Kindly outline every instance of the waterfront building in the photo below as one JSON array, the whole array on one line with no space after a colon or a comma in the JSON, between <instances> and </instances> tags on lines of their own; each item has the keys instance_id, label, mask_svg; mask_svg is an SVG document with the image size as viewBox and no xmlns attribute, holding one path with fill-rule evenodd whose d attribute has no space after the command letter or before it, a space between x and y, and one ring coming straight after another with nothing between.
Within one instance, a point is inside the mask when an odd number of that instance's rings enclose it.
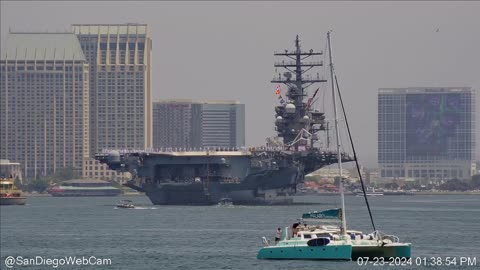
<instances>
[{"instance_id":1,"label":"waterfront building","mask_svg":"<svg viewBox=\"0 0 480 270\"><path fill-rule=\"evenodd\" d=\"M0 64L1 71L0 82L0 157L21 163L23 175L26 179L52 175L59 169L71 167L81 171L83 158L89 154L89 66L75 35L71 33L27 33L9 32L2 48Z\"/></svg>"},{"instance_id":2,"label":"waterfront building","mask_svg":"<svg viewBox=\"0 0 480 270\"><path fill-rule=\"evenodd\" d=\"M309 176L315 176L320 178L329 179L333 180L335 177L338 177L338 168L332 167L334 166L330 166L328 167L322 168L316 171L309 174ZM350 178L352 175L350 170L344 169L342 171L343 178Z\"/></svg>"},{"instance_id":3,"label":"waterfront building","mask_svg":"<svg viewBox=\"0 0 480 270\"><path fill-rule=\"evenodd\" d=\"M21 164L17 162L11 162L10 160L0 159L0 178L12 178L21 183L23 182L23 176L22 171Z\"/></svg>"},{"instance_id":4,"label":"waterfront building","mask_svg":"<svg viewBox=\"0 0 480 270\"><path fill-rule=\"evenodd\" d=\"M383 180L404 178L408 180L417 180L427 183L439 183L455 178L468 181L475 170L474 160L475 154L475 91L469 87L444 87L440 88L428 87L411 87L409 88L380 88L378 95L378 159L380 170L380 176Z\"/></svg>"},{"instance_id":5,"label":"waterfront building","mask_svg":"<svg viewBox=\"0 0 480 270\"><path fill-rule=\"evenodd\" d=\"M245 106L236 101L203 101L181 100L166 100L153 103L153 147L158 149L162 148L184 149L195 148L214 147L233 148L245 146Z\"/></svg>"},{"instance_id":6,"label":"waterfront building","mask_svg":"<svg viewBox=\"0 0 480 270\"><path fill-rule=\"evenodd\" d=\"M368 186L373 183L377 183L380 177L380 175L378 169L371 169L371 168L365 170L365 184Z\"/></svg>"},{"instance_id":7,"label":"waterfront building","mask_svg":"<svg viewBox=\"0 0 480 270\"><path fill-rule=\"evenodd\" d=\"M90 65L90 132L91 138L90 142L92 155L106 148L111 149L142 149L152 147L151 88L152 44L148 26L144 24L73 24L73 32L77 36L87 61Z\"/></svg>"}]
</instances>

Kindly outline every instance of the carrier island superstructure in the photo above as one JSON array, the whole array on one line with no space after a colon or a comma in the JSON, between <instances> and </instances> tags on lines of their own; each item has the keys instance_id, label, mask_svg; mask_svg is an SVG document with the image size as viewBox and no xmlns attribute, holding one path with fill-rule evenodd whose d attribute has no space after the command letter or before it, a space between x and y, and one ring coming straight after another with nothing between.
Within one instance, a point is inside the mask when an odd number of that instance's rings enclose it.
<instances>
[{"instance_id":1,"label":"carrier island superstructure","mask_svg":"<svg viewBox=\"0 0 480 270\"><path fill-rule=\"evenodd\" d=\"M96 159L107 164L113 170L130 172L133 178L124 185L145 193L154 204L177 204L181 205L198 204L216 204L223 198L231 198L234 204L292 204L297 185L303 182L305 175L326 166L338 162L337 153L326 149L319 141L325 134L326 129L325 113L312 107L319 89L315 87L327 81L316 72L324 63L319 59L324 53L311 50L301 51L300 41L297 35L295 41L294 51L287 50L274 53L277 60L274 64L275 69L281 68L284 73L278 73L271 82L276 85L275 90L279 103L275 108L275 128L278 136L273 139L267 139L267 145L259 147L231 149L221 148L185 149L150 149L142 151L128 151L108 150L96 155ZM351 156L342 153L342 161L352 161ZM281 92L282 87L287 88L284 97Z\"/></svg>"}]
</instances>

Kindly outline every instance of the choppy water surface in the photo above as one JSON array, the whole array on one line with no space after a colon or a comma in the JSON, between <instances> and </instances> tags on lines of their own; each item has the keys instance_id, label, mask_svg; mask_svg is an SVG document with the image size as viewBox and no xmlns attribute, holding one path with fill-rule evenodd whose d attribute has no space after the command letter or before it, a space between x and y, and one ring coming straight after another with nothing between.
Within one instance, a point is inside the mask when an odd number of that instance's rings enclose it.
<instances>
[{"instance_id":1,"label":"choppy water surface","mask_svg":"<svg viewBox=\"0 0 480 270\"><path fill-rule=\"evenodd\" d=\"M4 260L8 256L59 258L65 256L93 256L112 259L112 265L99 267L60 266L58 269L273 269L378 269L382 266L358 266L357 262L315 261L269 261L256 259L256 254L261 245L261 236L273 238L276 228L291 225L304 211L324 209L338 204L338 200L330 196L298 197L299 201L323 203L318 205L266 206L236 206L232 208L211 206L152 206L146 197L130 197L141 209L114 209L121 197L77 198L30 197L26 206L1 206L1 269L5 269ZM369 198L378 229L399 236L402 241L413 243L413 255L417 257L477 257L477 266L470 269L480 268L480 196L470 195L444 195L440 196L386 196ZM365 205L362 197L347 196L347 222L349 228L371 232L371 227ZM13 269L54 269L50 266L24 268L17 266ZM433 267L403 267L398 269L417 269ZM465 269L457 265L444 268L449 269Z\"/></svg>"}]
</instances>

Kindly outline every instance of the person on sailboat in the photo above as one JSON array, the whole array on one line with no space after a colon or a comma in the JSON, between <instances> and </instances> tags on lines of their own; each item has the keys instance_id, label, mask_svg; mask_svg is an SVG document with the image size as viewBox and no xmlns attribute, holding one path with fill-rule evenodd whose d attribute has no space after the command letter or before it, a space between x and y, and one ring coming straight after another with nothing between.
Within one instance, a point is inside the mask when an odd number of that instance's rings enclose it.
<instances>
[{"instance_id":1,"label":"person on sailboat","mask_svg":"<svg viewBox=\"0 0 480 270\"><path fill-rule=\"evenodd\" d=\"M275 237L275 244L277 244L280 240L282 232L281 228L277 228L276 234Z\"/></svg>"},{"instance_id":2,"label":"person on sailboat","mask_svg":"<svg viewBox=\"0 0 480 270\"><path fill-rule=\"evenodd\" d=\"M292 237L296 237L297 233L299 230L300 223L294 223L292 226Z\"/></svg>"}]
</instances>

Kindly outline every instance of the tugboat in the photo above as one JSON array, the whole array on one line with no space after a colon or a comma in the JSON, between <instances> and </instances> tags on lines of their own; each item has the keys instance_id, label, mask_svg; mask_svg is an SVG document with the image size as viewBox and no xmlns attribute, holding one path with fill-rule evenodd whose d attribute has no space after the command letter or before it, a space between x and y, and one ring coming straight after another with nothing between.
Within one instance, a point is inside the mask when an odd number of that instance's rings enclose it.
<instances>
[{"instance_id":1,"label":"tugboat","mask_svg":"<svg viewBox=\"0 0 480 270\"><path fill-rule=\"evenodd\" d=\"M22 196L21 190L20 190L15 186L13 178L0 178L0 205L25 205L26 203L26 197Z\"/></svg>"}]
</instances>

